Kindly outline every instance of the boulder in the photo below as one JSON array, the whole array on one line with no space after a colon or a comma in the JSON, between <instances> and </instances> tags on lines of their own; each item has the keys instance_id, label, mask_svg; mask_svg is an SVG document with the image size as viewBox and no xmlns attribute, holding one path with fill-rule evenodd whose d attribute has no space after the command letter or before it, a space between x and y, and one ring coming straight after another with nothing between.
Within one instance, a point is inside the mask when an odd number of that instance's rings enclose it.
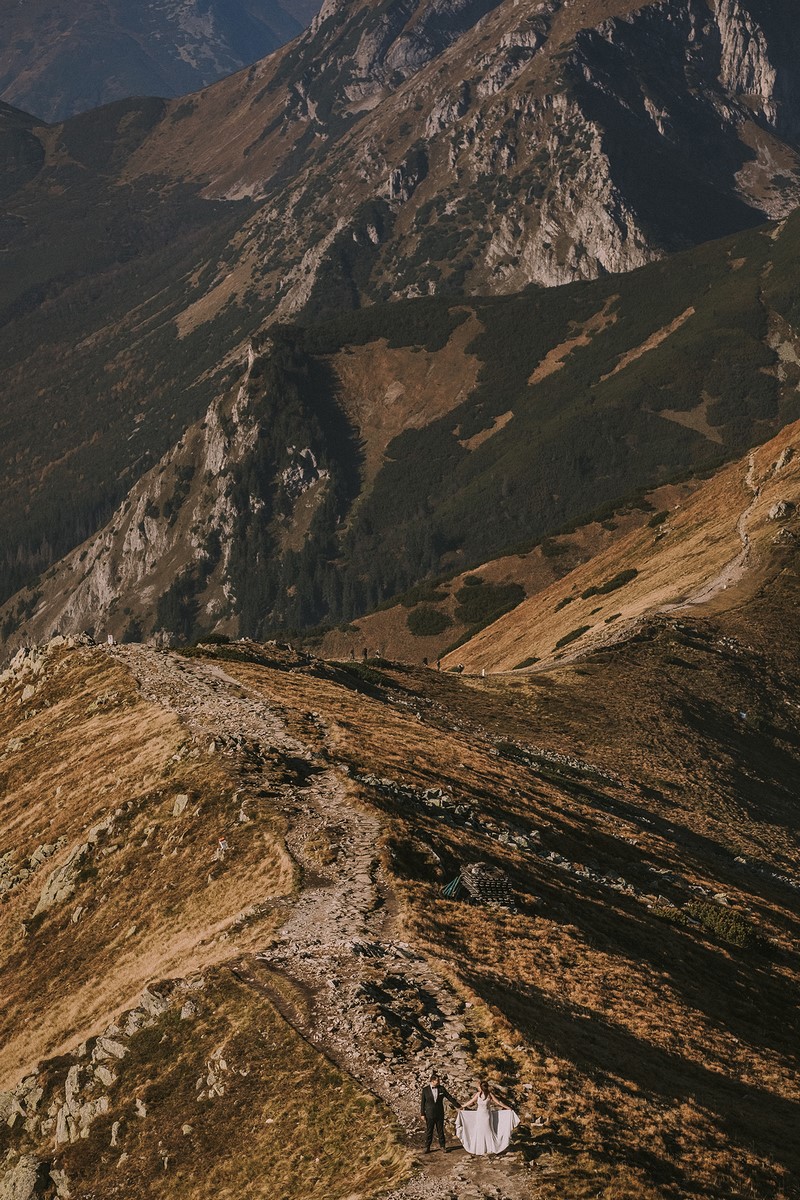
<instances>
[{"instance_id":1,"label":"boulder","mask_svg":"<svg viewBox=\"0 0 800 1200\"><path fill-rule=\"evenodd\" d=\"M172 814L175 817L182 815L188 805L189 797L187 794L180 794L176 796L173 807Z\"/></svg>"},{"instance_id":2,"label":"boulder","mask_svg":"<svg viewBox=\"0 0 800 1200\"><path fill-rule=\"evenodd\" d=\"M770 509L768 513L768 519L771 521L785 521L790 519L795 515L796 509L796 505L791 501L783 499L774 504Z\"/></svg>"},{"instance_id":3,"label":"boulder","mask_svg":"<svg viewBox=\"0 0 800 1200\"><path fill-rule=\"evenodd\" d=\"M92 851L92 845L85 843L73 847L63 864L52 871L46 881L33 915L35 917L66 901L74 894L77 885L76 877Z\"/></svg>"},{"instance_id":4,"label":"boulder","mask_svg":"<svg viewBox=\"0 0 800 1200\"><path fill-rule=\"evenodd\" d=\"M30 1155L23 1155L10 1170L5 1173L0 1181L0 1200L33 1200L42 1194L41 1186L45 1177L49 1174L45 1165Z\"/></svg>"},{"instance_id":5,"label":"boulder","mask_svg":"<svg viewBox=\"0 0 800 1200\"><path fill-rule=\"evenodd\" d=\"M96 1042L92 1057L95 1062L111 1059L121 1060L128 1053L128 1047L113 1038L101 1037Z\"/></svg>"}]
</instances>

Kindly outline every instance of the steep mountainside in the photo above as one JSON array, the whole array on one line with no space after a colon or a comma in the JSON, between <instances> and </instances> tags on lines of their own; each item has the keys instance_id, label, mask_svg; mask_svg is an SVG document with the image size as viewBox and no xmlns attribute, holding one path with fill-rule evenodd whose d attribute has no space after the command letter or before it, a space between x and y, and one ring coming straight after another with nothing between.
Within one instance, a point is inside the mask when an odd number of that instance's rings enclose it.
<instances>
[{"instance_id":1,"label":"steep mountainside","mask_svg":"<svg viewBox=\"0 0 800 1200\"><path fill-rule=\"evenodd\" d=\"M600 655L527 676L472 678L379 662L333 665L272 644L208 647L182 655L140 647L84 648L58 644L23 654L0 680L0 769L3 779L4 839L0 856L0 1026L0 1188L15 1199L172 1196L206 1200L228 1189L251 1198L386 1196L399 1200L501 1195L507 1200L720 1200L798 1200L798 1037L798 708L797 573L773 564L768 587L726 610L658 620ZM512 1153L497 1162L469 1161L462 1152L421 1157L416 1087L434 1062L460 1100L484 1074L523 1118ZM507 874L511 906L471 905L464 890L447 900L441 890L475 862Z\"/></svg>"},{"instance_id":2,"label":"steep mountainside","mask_svg":"<svg viewBox=\"0 0 800 1200\"><path fill-rule=\"evenodd\" d=\"M460 662L469 670L511 670L523 664L543 664L596 651L641 629L653 614L678 612L690 619L694 609L713 613L765 588L778 570L796 573L800 546L800 526L797 519L800 500L800 423L795 423L741 461L723 469L675 508L656 511L637 528L482 631L445 660L445 666Z\"/></svg>"},{"instance_id":3,"label":"steep mountainside","mask_svg":"<svg viewBox=\"0 0 800 1200\"><path fill-rule=\"evenodd\" d=\"M22 639L90 628L135 638L158 630L182 640L210 630L250 636L350 621L426 578L454 574L514 549L524 550L603 508L607 516L624 500L642 505L644 492L742 453L800 416L800 361L796 281L800 216L782 225L739 235L622 276L497 299L451 301L430 299L373 307L324 326L274 328L268 343L251 354L240 386L218 403L134 487L105 528L3 609L3 630L11 648ZM518 585L499 597L495 610L523 598Z\"/></svg>"},{"instance_id":4,"label":"steep mountainside","mask_svg":"<svg viewBox=\"0 0 800 1200\"><path fill-rule=\"evenodd\" d=\"M132 96L175 96L196 90L268 54L299 34L320 7L314 0L145 0L132 4L114 0L102 3L97 0L29 0L25 3L5 6L0 54L0 96L4 101L28 110L46 120L59 121L80 112Z\"/></svg>"},{"instance_id":5,"label":"steep mountainside","mask_svg":"<svg viewBox=\"0 0 800 1200\"><path fill-rule=\"evenodd\" d=\"M370 302L422 294L510 293L531 282L551 284L625 270L692 243L786 214L797 201L798 78L797 25L790 0L695 0L520 3L516 0L352 0L345 4L328 1L305 35L266 60L183 101L122 103L50 128L17 129L15 114L0 114L12 131L15 192L4 201L0 385L9 432L0 480L14 507L1 514L4 594L101 524L135 481L224 388L248 343L277 317L315 319ZM15 435L33 419L33 437Z\"/></svg>"},{"instance_id":6,"label":"steep mountainside","mask_svg":"<svg viewBox=\"0 0 800 1200\"><path fill-rule=\"evenodd\" d=\"M689 620L699 608L705 615L741 603L767 585L777 571L795 571L800 543L800 425L796 421L767 443L707 478L690 480L649 493L644 500L607 513L606 518L545 541L530 551L508 555L457 575L413 588L398 602L342 628L327 631L321 644L326 655L346 658L365 646L379 654L414 661L441 659L444 669L460 668L472 673L542 670L556 662L603 651L612 644L633 637L654 618L673 613Z\"/></svg>"}]
</instances>

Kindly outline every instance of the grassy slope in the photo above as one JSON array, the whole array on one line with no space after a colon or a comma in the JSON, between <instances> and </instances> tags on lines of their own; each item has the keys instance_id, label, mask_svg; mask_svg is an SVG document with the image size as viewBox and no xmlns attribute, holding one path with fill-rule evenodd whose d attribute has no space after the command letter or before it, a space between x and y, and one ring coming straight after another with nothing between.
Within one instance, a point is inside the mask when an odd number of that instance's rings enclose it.
<instances>
[{"instance_id":1,"label":"grassy slope","mask_svg":"<svg viewBox=\"0 0 800 1200\"><path fill-rule=\"evenodd\" d=\"M794 697L800 678L796 574L776 560L758 593L715 615L655 623L606 653L535 676L478 680L377 663L364 670L295 660L278 670L257 652L219 649L226 672L278 706L289 733L308 741L319 760L422 788L438 786L474 808L481 821L470 826L442 811L362 785L362 799L384 822L383 858L406 940L432 954L466 1000L475 1073L486 1070L530 1118L545 1117L520 1143L544 1200L704 1197L792 1197L798 1155L790 1132L800 1107L796 1080L797 894L779 876L797 877L800 863L794 817L799 772ZM21 940L18 923L39 891L37 878L3 907L10 1027L19 1028L45 977L59 979L47 1001L58 1036L26 1035L25 1059L82 1035L86 1018L64 1028L63 997L82 969L105 980L98 1002L105 1018L124 1004L117 941L135 922L144 976L206 964L207 985L194 1034L168 1016L162 1042L148 1036L127 1063L109 1118L129 1112L135 1095L158 1117L162 1146L130 1118L123 1128L128 1194L158 1195L166 1155L173 1194L204 1198L217 1170L258 1195L272 1143L260 1141L276 1086L311 1087L325 1131L323 1144L301 1140L290 1163L299 1176L312 1169L302 1155L320 1156L322 1179L350 1179L332 1148L340 1140L364 1191L403 1168L390 1137L367 1152L351 1119L337 1123L363 1103L347 1082L306 1054L274 1016L211 967L258 946L270 922L199 952L188 897L207 870L207 822L189 821L174 873L172 787L202 789L211 819L228 811L229 797L217 758L200 753L147 784L154 792L134 818L152 833L124 839L74 897L88 912L72 927L73 901ZM65 752L56 735L94 744L121 781L113 797L128 795L142 756L169 757L160 710L130 698L125 676L109 679L99 651L66 655L58 675L40 685L51 706L22 722L16 693L5 701L6 735L47 730L57 753L44 760L45 741L31 740L26 755L2 761L11 785L6 811L19 846L36 847L44 800L33 806L23 780L37 770L37 794L50 796ZM505 914L440 899L439 889L467 860L503 865L518 891L518 912ZM230 1079L232 1110L215 1100L212 1127L191 1097L202 1066L219 1047L251 1075ZM74 835L104 802L99 766L73 759L70 803L53 815ZM81 1198L100 1187L105 1124L63 1154ZM148 951L151 926L188 924L187 955L173 963ZM485 822L539 833L541 853L500 843L480 829ZM739 947L712 930L709 915L733 916L756 940ZM224 885L235 908L246 898L249 857L240 866L238 852ZM176 912L161 912L159 890L165 871L178 890ZM110 687L122 698L83 724L89 703ZM700 898L704 923L677 924L676 909ZM266 798L262 829L274 847L275 799ZM554 765L541 751L571 754L585 765ZM290 1181L277 1178L274 1194L293 1194ZM265 1034L283 1065L266 1054Z\"/></svg>"},{"instance_id":2,"label":"grassy slope","mask_svg":"<svg viewBox=\"0 0 800 1200\"><path fill-rule=\"evenodd\" d=\"M42 845L65 839L58 862L71 846L83 843L92 826L119 810L113 830L89 859L74 896L34 921L30 920L52 865L44 864L5 895L0 924L0 963L5 1001L0 1019L0 1076L7 1084L28 1064L95 1031L121 1006L132 1003L147 980L200 968L230 954L226 928L248 905L292 891L293 872L280 840L281 818L265 799L257 804L258 819L247 826L235 867L223 867L211 861L219 829L236 819L235 780L219 758L200 756L175 719L141 698L128 675L98 652L55 654L32 696L22 699L25 682L0 692L0 768L3 786L3 852L9 851L15 872ZM240 934L244 944L272 927L273 917L268 909ZM48 1020L30 1023L44 979L48 981ZM191 799L184 816L171 816L176 795L184 793Z\"/></svg>"},{"instance_id":3,"label":"grassy slope","mask_svg":"<svg viewBox=\"0 0 800 1200\"><path fill-rule=\"evenodd\" d=\"M597 660L525 679L464 682L432 672L378 666L377 697L346 691L337 682L228 667L298 716L312 698L337 756L363 771L419 787L440 786L460 801L475 803L482 818L540 831L544 853L554 852L561 864L498 844L440 813L364 791L383 808L390 835L387 861L405 896L407 934L436 953L482 1016L473 1030L475 1063L520 1101L529 1082L524 1112L548 1119L530 1147L541 1197L638 1196L790 1196L796 1163L790 1129L798 1113L792 992L797 978L796 893L768 873L797 875L798 849L792 814L798 773L795 717L787 704L798 675L795 633L776 641L786 612L796 603L796 581L784 574L743 611L688 626L666 626ZM679 905L698 897L692 886L727 895L734 912L771 941L768 948L737 949L699 926L683 928L660 915L661 896ZM503 865L518 888L519 913L493 914L436 898L461 863L478 859ZM536 759L537 748L577 755L620 780L612 785L587 768L558 773ZM587 868L640 888L640 897L597 885L579 873ZM493 747L509 740L533 750L532 767ZM752 656L725 643L727 634L746 637Z\"/></svg>"},{"instance_id":4,"label":"grassy slope","mask_svg":"<svg viewBox=\"0 0 800 1200\"><path fill-rule=\"evenodd\" d=\"M768 514L781 500L796 506L800 500L800 463L796 456L800 427L797 421L746 458L719 471L676 506L643 516L638 528L611 541L608 546L551 585L543 587L512 612L493 623L444 660L446 666L463 663L468 670L513 670L532 658L540 665L618 639L648 615L672 608L687 612L698 602L729 605L728 589L750 594L780 559L791 561L797 534L797 521L773 522ZM777 471L774 466L783 453L791 458ZM562 641L579 629L586 631L570 642ZM746 535L748 549L743 562L742 531Z\"/></svg>"},{"instance_id":5,"label":"grassy slope","mask_svg":"<svg viewBox=\"0 0 800 1200\"><path fill-rule=\"evenodd\" d=\"M62 1158L75 1196L109 1195L109 1171L114 1171L114 1192L136 1200L165 1195L176 1200L209 1200L218 1196L287 1197L301 1195L309 1200L339 1200L384 1190L404 1175L407 1163L394 1126L383 1107L297 1035L268 1002L221 969L211 973L197 1002L201 1011L198 1020L183 1021L174 1007L155 1026L135 1036L120 1070L111 1111L93 1127L89 1138L68 1148ZM198 1102L196 1081L206 1078L215 1056L222 1059L224 1095ZM147 1120L129 1120L134 1097L146 1104ZM123 1124L118 1149L109 1148L109 1132L115 1119Z\"/></svg>"}]
</instances>

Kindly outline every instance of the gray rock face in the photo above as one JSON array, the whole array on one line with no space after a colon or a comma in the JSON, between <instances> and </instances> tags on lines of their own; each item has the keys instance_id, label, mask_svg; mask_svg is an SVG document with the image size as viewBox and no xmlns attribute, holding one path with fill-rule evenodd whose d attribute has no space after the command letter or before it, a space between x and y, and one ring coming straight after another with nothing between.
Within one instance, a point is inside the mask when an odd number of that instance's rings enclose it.
<instances>
[{"instance_id":1,"label":"gray rock face","mask_svg":"<svg viewBox=\"0 0 800 1200\"><path fill-rule=\"evenodd\" d=\"M64 862L49 875L33 914L35 917L68 900L76 891L80 872L93 856L96 846L112 830L114 817L111 817L89 829L86 842L74 846L68 854Z\"/></svg>"},{"instance_id":2,"label":"gray rock face","mask_svg":"<svg viewBox=\"0 0 800 1200\"><path fill-rule=\"evenodd\" d=\"M43 1176L48 1174L46 1167L38 1160L31 1156L23 1155L0 1179L0 1200L35 1200L36 1195L41 1195L39 1188Z\"/></svg>"},{"instance_id":3,"label":"gray rock face","mask_svg":"<svg viewBox=\"0 0 800 1200\"><path fill-rule=\"evenodd\" d=\"M796 513L796 507L793 502L786 500L780 500L771 507L768 513L768 518L770 521L781 522L791 519Z\"/></svg>"}]
</instances>

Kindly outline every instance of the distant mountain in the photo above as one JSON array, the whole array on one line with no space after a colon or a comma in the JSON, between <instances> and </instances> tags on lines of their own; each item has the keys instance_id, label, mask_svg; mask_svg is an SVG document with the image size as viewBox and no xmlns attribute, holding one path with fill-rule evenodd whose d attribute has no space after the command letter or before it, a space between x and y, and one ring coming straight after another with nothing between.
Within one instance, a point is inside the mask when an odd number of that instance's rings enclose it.
<instances>
[{"instance_id":1,"label":"distant mountain","mask_svg":"<svg viewBox=\"0 0 800 1200\"><path fill-rule=\"evenodd\" d=\"M0 225L4 271L0 275L0 595L7 596L102 526L135 484L240 377L248 345L278 321L318 322L344 310L433 294L436 312L457 311L465 295L511 294L525 287L597 279L653 262L678 249L790 215L800 196L800 30L789 0L647 3L605 0L578 6L553 0L536 7L511 0L397 0L393 4L327 0L305 34L270 58L187 99L123 101L49 128L0 111L15 163ZM492 553L503 537L530 536L565 518L561 489L561 500L506 522L504 500L480 526L458 527L474 508L454 506L444 525L466 555ZM560 333L589 319L580 296L605 305L615 286L530 308L503 354L547 352L551 313L559 313ZM741 432L695 443L705 452L736 453L762 418L759 405L733 388L722 425ZM737 293L738 321L755 324L769 371L776 369L754 278ZM628 463L612 455L603 489L581 485L580 505L619 495ZM381 583L381 596L415 577L427 552L419 548ZM462 362L464 397L479 407L487 402ZM705 401L699 376L680 403L692 408ZM429 501L422 482L413 504L438 510L437 480ZM524 477L515 461L506 471L509 495ZM383 402L366 388L364 422ZM769 377L755 370L754 395L759 398ZM684 311L666 303L662 315L667 325ZM701 303L701 294L686 286L684 307ZM726 381L715 380L715 400L730 394ZM703 330L726 327L708 311ZM358 603L375 596L371 582Z\"/></svg>"},{"instance_id":2,"label":"distant mountain","mask_svg":"<svg viewBox=\"0 0 800 1200\"><path fill-rule=\"evenodd\" d=\"M274 327L265 344L242 365L239 383L217 401L132 489L105 527L2 611L4 635L13 641L91 627L137 638L157 632L181 641L211 630L262 637L275 631L349 622L427 578L452 575L504 553L527 550L565 526L573 526L680 476L712 468L800 418L800 347L797 301L799 213L782 225L736 235L622 276L488 300L423 299L368 308L326 325ZM491 617L525 592L514 588L478 617Z\"/></svg>"},{"instance_id":3,"label":"distant mountain","mask_svg":"<svg viewBox=\"0 0 800 1200\"><path fill-rule=\"evenodd\" d=\"M134 4L117 0L29 0L24 4L5 5L0 43L0 98L53 122L110 102L132 96L154 95L172 97L194 91L261 58L298 35L320 7L316 0L140 0Z\"/></svg>"}]
</instances>

